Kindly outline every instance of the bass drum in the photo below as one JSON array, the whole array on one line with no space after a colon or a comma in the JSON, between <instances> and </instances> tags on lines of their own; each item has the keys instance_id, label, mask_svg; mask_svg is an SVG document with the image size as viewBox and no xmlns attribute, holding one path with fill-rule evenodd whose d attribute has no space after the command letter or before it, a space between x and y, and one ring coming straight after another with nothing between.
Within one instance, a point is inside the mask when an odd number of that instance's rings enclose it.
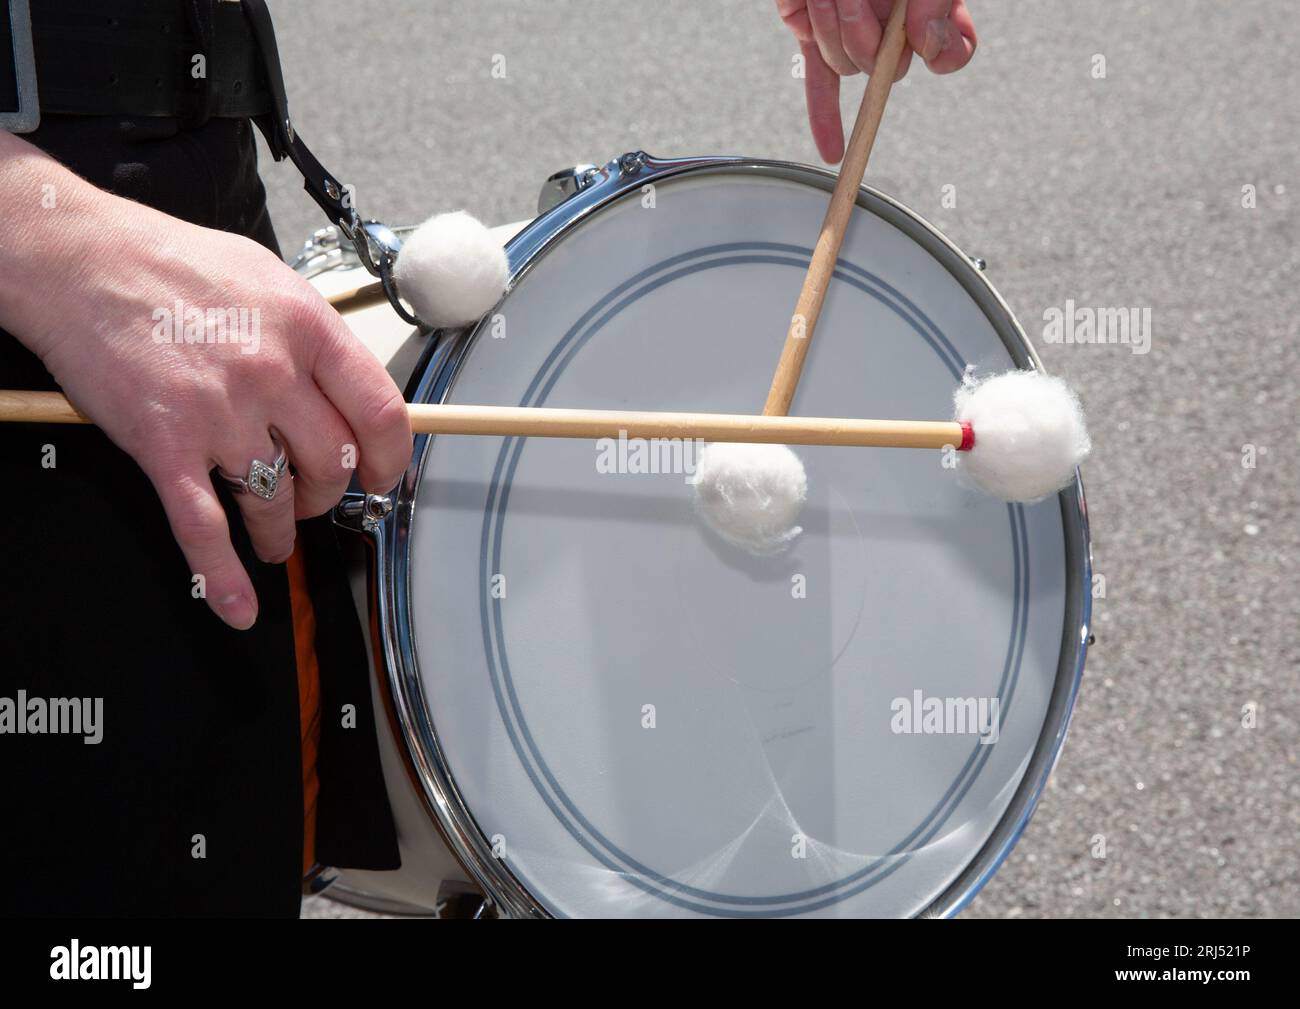
<instances>
[{"instance_id":1,"label":"bass drum","mask_svg":"<svg viewBox=\"0 0 1300 1009\"><path fill-rule=\"evenodd\" d=\"M962 486L939 453L800 446L810 486L801 535L777 557L754 557L720 540L695 515L684 466L638 465L636 448L572 440L422 436L392 502L345 500L338 520L358 528L355 593L371 629L385 770L404 862L396 873L339 872L329 894L372 909L417 913L468 909L481 916L919 916L957 913L992 875L1024 828L1063 743L1086 652L1091 578L1085 504L1079 483L1038 504L1005 504ZM381 300L344 299L342 311L419 402L744 413L761 410L834 177L809 167L741 159L658 160L639 153L551 178L541 217L503 232L513 280L502 303L472 330L421 335L402 325ZM905 207L863 188L791 413L941 419L963 374L1040 366L1010 311L970 259ZM297 264L325 289L355 287L360 271L348 253L319 240Z\"/></svg>"}]
</instances>

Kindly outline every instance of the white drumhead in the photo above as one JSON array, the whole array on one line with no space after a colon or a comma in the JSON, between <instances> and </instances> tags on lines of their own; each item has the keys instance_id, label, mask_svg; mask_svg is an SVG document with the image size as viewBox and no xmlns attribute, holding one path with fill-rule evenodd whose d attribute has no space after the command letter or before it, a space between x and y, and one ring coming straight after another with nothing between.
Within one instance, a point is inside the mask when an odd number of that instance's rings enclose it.
<instances>
[{"instance_id":1,"label":"white drumhead","mask_svg":"<svg viewBox=\"0 0 1300 1009\"><path fill-rule=\"evenodd\" d=\"M754 558L716 538L697 518L684 474L600 473L592 441L443 437L430 444L415 501L409 553L411 627L426 708L460 797L515 877L553 915L911 915L924 909L966 868L1004 814L1042 732L1065 634L1066 562L1060 501L1012 507L961 486L938 452L799 447L810 485L802 535L777 558ZM449 402L760 413L828 195L814 185L737 171L672 178L591 215L533 264L474 342L451 386ZM962 369L1002 370L1016 365L993 325L946 266L902 230L858 208L791 412L808 415L947 419ZM1000 702L1000 733L987 743L958 715L992 699Z\"/></svg>"}]
</instances>

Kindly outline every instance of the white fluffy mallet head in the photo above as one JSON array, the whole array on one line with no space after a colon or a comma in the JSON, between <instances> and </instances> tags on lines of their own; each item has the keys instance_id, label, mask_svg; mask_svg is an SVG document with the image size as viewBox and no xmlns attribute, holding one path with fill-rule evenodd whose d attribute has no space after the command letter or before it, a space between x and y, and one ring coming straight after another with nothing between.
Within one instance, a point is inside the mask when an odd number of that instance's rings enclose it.
<instances>
[{"instance_id":1,"label":"white fluffy mallet head","mask_svg":"<svg viewBox=\"0 0 1300 1009\"><path fill-rule=\"evenodd\" d=\"M692 481L697 509L722 538L757 555L771 555L781 551L803 531L795 524L807 496L807 478L801 459L786 445L715 442L708 444L700 454Z\"/></svg>"},{"instance_id":2,"label":"white fluffy mallet head","mask_svg":"<svg viewBox=\"0 0 1300 1009\"><path fill-rule=\"evenodd\" d=\"M960 469L985 491L1007 501L1033 502L1065 487L1074 479L1076 467L1090 454L1091 442L1079 400L1062 379L1033 371L1014 371L978 381L967 380L955 393L955 421L970 423L975 438L972 449L958 454Z\"/></svg>"},{"instance_id":3,"label":"white fluffy mallet head","mask_svg":"<svg viewBox=\"0 0 1300 1009\"><path fill-rule=\"evenodd\" d=\"M419 320L434 328L461 327L477 321L500 300L508 285L508 262L504 249L488 228L468 213L458 211L434 216L416 229L402 244L393 271L399 294L409 302Z\"/></svg>"}]
</instances>

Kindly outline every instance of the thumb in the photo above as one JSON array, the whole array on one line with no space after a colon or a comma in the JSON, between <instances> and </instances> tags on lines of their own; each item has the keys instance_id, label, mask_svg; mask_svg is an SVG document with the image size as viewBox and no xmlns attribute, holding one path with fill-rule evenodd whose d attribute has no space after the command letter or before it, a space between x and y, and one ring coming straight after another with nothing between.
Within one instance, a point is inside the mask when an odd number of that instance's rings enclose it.
<instances>
[{"instance_id":1,"label":"thumb","mask_svg":"<svg viewBox=\"0 0 1300 1009\"><path fill-rule=\"evenodd\" d=\"M910 0L906 24L908 41L912 49L920 55L932 71L939 73L950 73L966 65L973 54L976 40L973 23L963 0Z\"/></svg>"}]
</instances>

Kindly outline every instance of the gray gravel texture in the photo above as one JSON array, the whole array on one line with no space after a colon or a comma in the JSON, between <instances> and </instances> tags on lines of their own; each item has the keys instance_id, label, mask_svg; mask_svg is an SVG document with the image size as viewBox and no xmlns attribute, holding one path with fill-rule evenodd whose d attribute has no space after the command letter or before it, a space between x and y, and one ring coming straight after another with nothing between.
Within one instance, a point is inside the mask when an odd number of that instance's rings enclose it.
<instances>
[{"instance_id":1,"label":"gray gravel texture","mask_svg":"<svg viewBox=\"0 0 1300 1009\"><path fill-rule=\"evenodd\" d=\"M1076 385L1089 412L1096 448L1086 473L1097 570L1107 582L1095 612L1096 637L1069 741L1050 787L1017 850L965 914L977 917L1295 916L1299 914L1297 720L1300 691L1299 529L1300 363L1296 286L1300 216L1300 27L1284 0L1225 3L1208 0L1010 0L972 4L982 43L969 69L942 79L916 68L893 95L866 180L917 210L969 252L989 260L989 275L1035 339L1048 309L1065 305L1150 308L1153 338L1147 355L1122 345L1048 345L1036 338L1047 367ZM662 0L640 4L566 0L272 0L295 121L320 158L356 187L363 213L411 224L438 210L463 207L493 224L531 216L540 182L555 169L639 148L665 156L723 153L815 162L791 61L796 48L768 0ZM322 222L289 166L265 166L273 212L287 253ZM317 898L305 903L306 916L351 914ZM842 109L851 122L862 79L847 82ZM506 79L491 76L493 54L506 56ZM940 205L947 184L957 187L957 207ZM1256 705L1256 726L1243 727L1243 706ZM1243 467L1245 445L1256 447L1256 467ZM1243 207L1244 186L1255 187L1255 208ZM1106 858L1092 857L1102 834Z\"/></svg>"}]
</instances>

